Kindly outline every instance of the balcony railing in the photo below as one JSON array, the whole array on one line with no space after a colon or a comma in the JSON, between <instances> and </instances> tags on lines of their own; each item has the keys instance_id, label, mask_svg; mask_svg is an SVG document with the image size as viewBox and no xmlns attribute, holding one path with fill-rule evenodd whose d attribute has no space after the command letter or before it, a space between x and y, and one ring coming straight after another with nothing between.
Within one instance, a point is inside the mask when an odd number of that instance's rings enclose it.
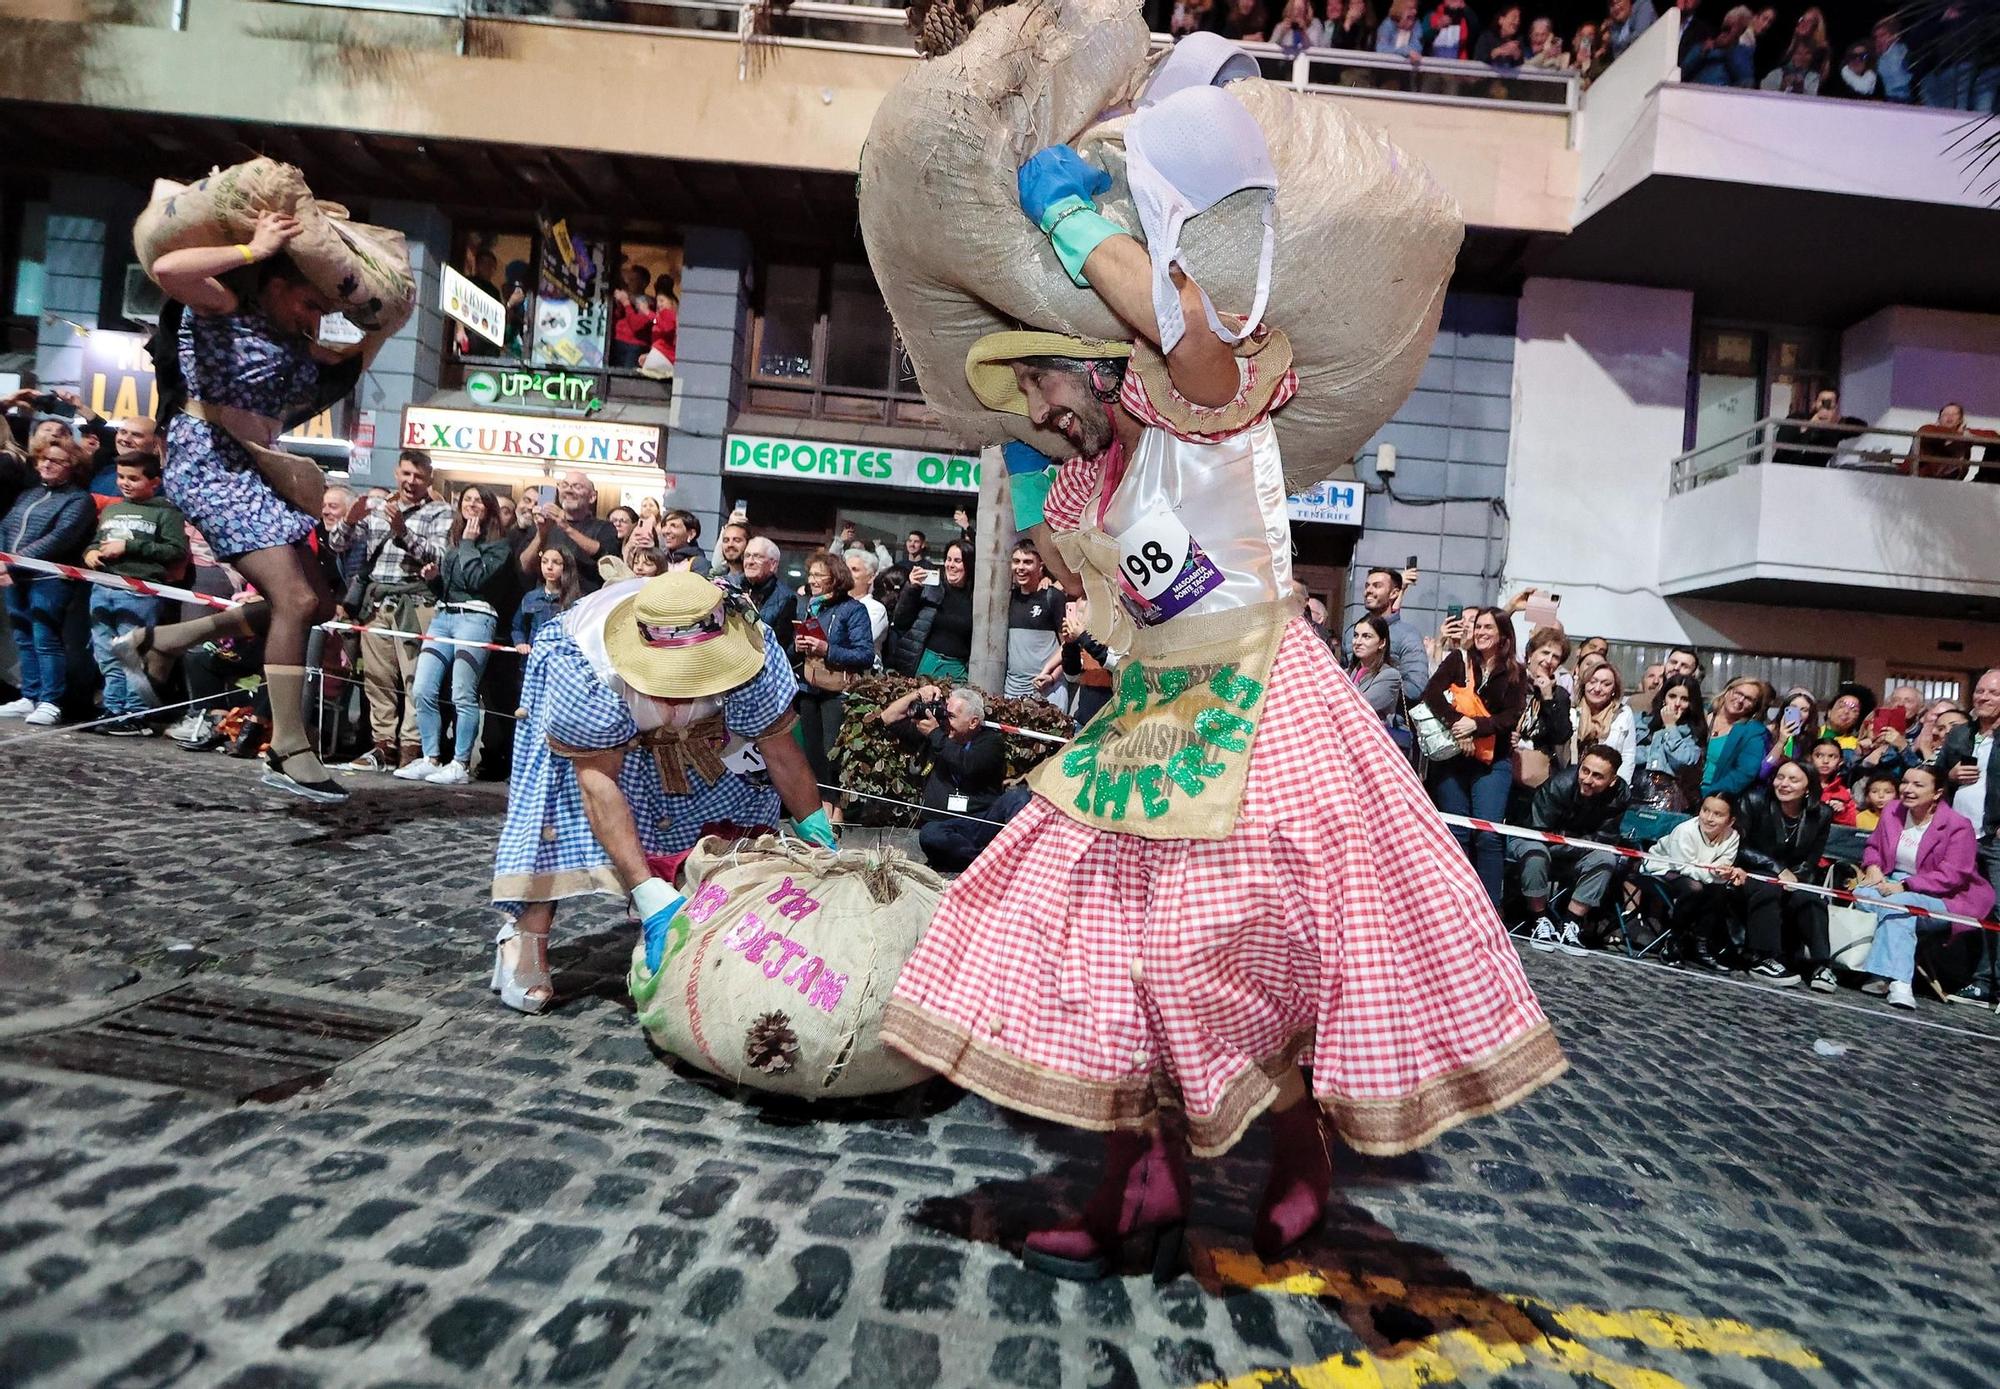
<instances>
[{"instance_id":1,"label":"balcony railing","mask_svg":"<svg viewBox=\"0 0 2000 1389\"><path fill-rule=\"evenodd\" d=\"M1917 430L1772 417L1757 421L1747 429L1676 457L1671 466L1669 495L1679 495L1752 466L1776 464L1948 479L1994 481L1992 474L2000 469L2000 434L1982 430L1947 434L1932 426Z\"/></svg>"},{"instance_id":2,"label":"balcony railing","mask_svg":"<svg viewBox=\"0 0 2000 1389\"><path fill-rule=\"evenodd\" d=\"M1267 79L1317 93L1519 110L1524 107L1570 114L1577 109L1579 85L1576 73L1498 68L1472 61L1410 58L1355 50L1312 49L1293 55L1271 44L1244 44ZM281 3L454 18L582 27L672 31L687 36L740 42L748 12L740 0L277 0ZM801 0L769 16L770 40L780 45L915 55L913 38L900 8ZM1172 45L1169 36L1154 34L1155 50Z\"/></svg>"}]
</instances>

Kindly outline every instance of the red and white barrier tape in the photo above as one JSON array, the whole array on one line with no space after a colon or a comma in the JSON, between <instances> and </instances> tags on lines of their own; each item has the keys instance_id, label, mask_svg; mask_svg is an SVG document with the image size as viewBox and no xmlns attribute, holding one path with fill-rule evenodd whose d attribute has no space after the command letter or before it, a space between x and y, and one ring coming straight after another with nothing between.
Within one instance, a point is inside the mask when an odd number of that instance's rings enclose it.
<instances>
[{"instance_id":1,"label":"red and white barrier tape","mask_svg":"<svg viewBox=\"0 0 2000 1389\"><path fill-rule=\"evenodd\" d=\"M1440 818L1447 824L1509 837L1603 852L1629 859L1653 862L1677 869L1686 870L1691 866L1649 851L1440 812ZM1861 898L1855 892L1744 871L1746 880L1774 885L1784 890L1801 892L1845 903L1854 903L1870 909L1886 907L1898 912L2000 933L2000 923L1899 903L1893 898Z\"/></svg>"},{"instance_id":2,"label":"red and white barrier tape","mask_svg":"<svg viewBox=\"0 0 2000 1389\"><path fill-rule=\"evenodd\" d=\"M104 587L124 590L147 596L193 603L221 610L231 610L241 605L237 602L172 586L152 583L65 564L0 552L0 564L43 572Z\"/></svg>"}]
</instances>

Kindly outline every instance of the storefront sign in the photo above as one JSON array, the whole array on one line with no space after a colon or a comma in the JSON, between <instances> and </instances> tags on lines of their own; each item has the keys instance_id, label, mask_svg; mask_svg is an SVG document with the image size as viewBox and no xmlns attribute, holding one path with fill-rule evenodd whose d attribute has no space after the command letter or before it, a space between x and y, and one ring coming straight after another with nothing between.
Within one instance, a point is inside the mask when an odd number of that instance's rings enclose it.
<instances>
[{"instance_id":1,"label":"storefront sign","mask_svg":"<svg viewBox=\"0 0 2000 1389\"><path fill-rule=\"evenodd\" d=\"M143 334L92 329L83 341L81 398L96 414L111 419L145 415L157 418L158 392L153 362L146 350Z\"/></svg>"},{"instance_id":2,"label":"storefront sign","mask_svg":"<svg viewBox=\"0 0 2000 1389\"><path fill-rule=\"evenodd\" d=\"M441 308L447 315L473 331L490 343L499 344L505 340L505 309L500 300L481 288L451 266L442 266Z\"/></svg>"},{"instance_id":3,"label":"storefront sign","mask_svg":"<svg viewBox=\"0 0 2000 1389\"><path fill-rule=\"evenodd\" d=\"M617 464L639 466L659 466L661 434L657 427L614 424L419 407L405 409L400 447L424 449L435 455L471 455L568 465Z\"/></svg>"},{"instance_id":4,"label":"storefront sign","mask_svg":"<svg viewBox=\"0 0 2000 1389\"><path fill-rule=\"evenodd\" d=\"M605 366L609 319L609 300L606 282L608 244L572 236L565 221L542 219L533 359L537 364L582 369L593 369Z\"/></svg>"},{"instance_id":5,"label":"storefront sign","mask_svg":"<svg viewBox=\"0 0 2000 1389\"><path fill-rule=\"evenodd\" d=\"M602 378L588 374L556 370L522 369L518 370L478 370L467 373L465 385L468 394L476 404L483 406L524 406L587 414L603 407Z\"/></svg>"},{"instance_id":6,"label":"storefront sign","mask_svg":"<svg viewBox=\"0 0 2000 1389\"><path fill-rule=\"evenodd\" d=\"M1323 482L1308 490L1291 496L1287 500L1288 515L1292 521L1359 526L1363 524L1365 489L1359 481Z\"/></svg>"},{"instance_id":7,"label":"storefront sign","mask_svg":"<svg viewBox=\"0 0 2000 1389\"><path fill-rule=\"evenodd\" d=\"M726 441L725 466L726 472L783 479L807 479L928 490L978 492L981 461L975 456L927 453L917 450L731 434Z\"/></svg>"}]
</instances>

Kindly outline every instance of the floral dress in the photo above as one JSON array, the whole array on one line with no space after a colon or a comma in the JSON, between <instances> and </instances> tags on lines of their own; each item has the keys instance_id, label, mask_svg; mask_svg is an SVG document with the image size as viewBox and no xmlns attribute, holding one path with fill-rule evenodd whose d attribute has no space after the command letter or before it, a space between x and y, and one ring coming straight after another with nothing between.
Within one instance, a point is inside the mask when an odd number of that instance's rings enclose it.
<instances>
[{"instance_id":1,"label":"floral dress","mask_svg":"<svg viewBox=\"0 0 2000 1389\"><path fill-rule=\"evenodd\" d=\"M217 558L227 561L256 550L291 545L311 534L317 520L295 509L271 488L246 450L221 427L181 412L169 422L163 484L166 495L206 537ZM284 334L259 310L247 310L227 316L183 312L177 342L179 364L190 400L233 407L283 421L314 402L320 369L304 336Z\"/></svg>"}]
</instances>

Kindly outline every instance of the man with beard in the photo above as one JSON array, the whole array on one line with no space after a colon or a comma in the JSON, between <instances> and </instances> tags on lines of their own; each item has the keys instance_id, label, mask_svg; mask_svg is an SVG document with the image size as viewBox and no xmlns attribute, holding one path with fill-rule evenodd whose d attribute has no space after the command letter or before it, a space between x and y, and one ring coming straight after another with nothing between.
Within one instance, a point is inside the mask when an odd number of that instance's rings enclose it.
<instances>
[{"instance_id":1,"label":"man with beard","mask_svg":"<svg viewBox=\"0 0 2000 1389\"><path fill-rule=\"evenodd\" d=\"M717 558L710 571L709 578L728 588L740 590L746 586L744 558L750 535L748 527L740 522L732 521L723 526L719 534Z\"/></svg>"}]
</instances>

